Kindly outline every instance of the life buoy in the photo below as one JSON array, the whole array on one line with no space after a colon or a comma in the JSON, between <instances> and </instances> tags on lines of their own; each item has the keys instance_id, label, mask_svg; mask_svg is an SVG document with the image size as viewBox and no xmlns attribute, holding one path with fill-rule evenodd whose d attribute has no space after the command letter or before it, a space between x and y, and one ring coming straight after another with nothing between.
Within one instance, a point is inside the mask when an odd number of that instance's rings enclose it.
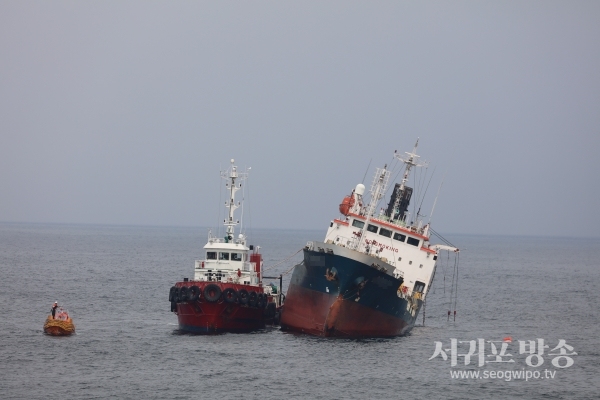
<instances>
[{"instance_id":1,"label":"life buoy","mask_svg":"<svg viewBox=\"0 0 600 400\"><path fill-rule=\"evenodd\" d=\"M214 303L218 301L221 296L222 292L221 288L218 285L214 284L209 284L204 288L203 292L204 298L209 302Z\"/></svg>"},{"instance_id":2,"label":"life buoy","mask_svg":"<svg viewBox=\"0 0 600 400\"><path fill-rule=\"evenodd\" d=\"M244 289L240 289L238 293L238 297L239 303L243 305L247 305L249 301L249 295L248 291Z\"/></svg>"},{"instance_id":3,"label":"life buoy","mask_svg":"<svg viewBox=\"0 0 600 400\"><path fill-rule=\"evenodd\" d=\"M199 300L200 294L201 292L198 286L194 285L189 288L188 299L191 302L195 302Z\"/></svg>"},{"instance_id":4,"label":"life buoy","mask_svg":"<svg viewBox=\"0 0 600 400\"><path fill-rule=\"evenodd\" d=\"M231 288L228 288L223 291L222 296L225 302L230 303L234 303L237 301L238 297L238 293L235 289Z\"/></svg>"},{"instance_id":5,"label":"life buoy","mask_svg":"<svg viewBox=\"0 0 600 400\"><path fill-rule=\"evenodd\" d=\"M188 300L189 292L188 294L188 289L186 286L182 286L181 288L180 286L179 293L178 302L182 303L183 302L187 302Z\"/></svg>"},{"instance_id":6,"label":"life buoy","mask_svg":"<svg viewBox=\"0 0 600 400\"><path fill-rule=\"evenodd\" d=\"M173 302L176 296L177 288L178 287L173 286L170 288L169 295L169 301L172 302Z\"/></svg>"},{"instance_id":7,"label":"life buoy","mask_svg":"<svg viewBox=\"0 0 600 400\"><path fill-rule=\"evenodd\" d=\"M256 292L254 291L250 291L249 294L248 304L252 307L256 307L257 305L258 300L258 296Z\"/></svg>"}]
</instances>

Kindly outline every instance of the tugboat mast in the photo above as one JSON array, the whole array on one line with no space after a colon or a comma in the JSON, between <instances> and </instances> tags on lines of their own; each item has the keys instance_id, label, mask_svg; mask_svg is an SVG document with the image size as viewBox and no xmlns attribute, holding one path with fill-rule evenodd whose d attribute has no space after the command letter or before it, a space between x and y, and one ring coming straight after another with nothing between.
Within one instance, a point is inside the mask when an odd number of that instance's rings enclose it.
<instances>
[{"instance_id":1,"label":"tugboat mast","mask_svg":"<svg viewBox=\"0 0 600 400\"><path fill-rule=\"evenodd\" d=\"M235 203L235 193L242 187L241 181L247 178L247 172L242 173L238 173L237 168L234 164L234 159L231 159L231 168L227 171L222 171L221 174L222 178L227 180L226 186L229 190L229 200L225 202L225 206L229 209L228 218L224 220L224 224L227 228L225 238L226 242L231 242L234 238L235 226L239 224L240 220L234 220L234 211L241 206L241 202ZM236 183L236 179L241 182Z\"/></svg>"}]
</instances>

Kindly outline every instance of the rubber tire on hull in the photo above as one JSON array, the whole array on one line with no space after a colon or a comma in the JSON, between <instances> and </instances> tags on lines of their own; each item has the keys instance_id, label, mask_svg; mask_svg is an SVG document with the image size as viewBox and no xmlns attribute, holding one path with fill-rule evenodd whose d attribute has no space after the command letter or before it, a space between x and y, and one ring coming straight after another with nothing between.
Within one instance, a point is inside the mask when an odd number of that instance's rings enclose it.
<instances>
[{"instance_id":1,"label":"rubber tire on hull","mask_svg":"<svg viewBox=\"0 0 600 400\"><path fill-rule=\"evenodd\" d=\"M180 302L180 291L178 287L175 287L175 289L173 293L173 302L178 303Z\"/></svg>"},{"instance_id":2,"label":"rubber tire on hull","mask_svg":"<svg viewBox=\"0 0 600 400\"><path fill-rule=\"evenodd\" d=\"M238 299L238 293L235 289L231 288L228 288L223 291L222 296L225 302L230 303L235 303Z\"/></svg>"},{"instance_id":3,"label":"rubber tire on hull","mask_svg":"<svg viewBox=\"0 0 600 400\"><path fill-rule=\"evenodd\" d=\"M240 289L238 293L238 299L241 305L247 305L249 301L249 295L248 291L244 289Z\"/></svg>"},{"instance_id":4,"label":"rubber tire on hull","mask_svg":"<svg viewBox=\"0 0 600 400\"><path fill-rule=\"evenodd\" d=\"M266 306L267 300L267 296L263 293L258 293L257 300L257 308L264 309Z\"/></svg>"},{"instance_id":5,"label":"rubber tire on hull","mask_svg":"<svg viewBox=\"0 0 600 400\"><path fill-rule=\"evenodd\" d=\"M174 301L176 297L177 287L173 286L170 288L169 297L169 301L172 302Z\"/></svg>"},{"instance_id":6,"label":"rubber tire on hull","mask_svg":"<svg viewBox=\"0 0 600 400\"><path fill-rule=\"evenodd\" d=\"M188 297L188 301L193 302L195 302L199 300L201 292L198 286L194 285L189 288Z\"/></svg>"},{"instance_id":7,"label":"rubber tire on hull","mask_svg":"<svg viewBox=\"0 0 600 400\"><path fill-rule=\"evenodd\" d=\"M218 301L221 296L222 292L221 288L218 285L214 284L208 284L204 289L203 293L204 297L207 302L214 303Z\"/></svg>"},{"instance_id":8,"label":"rubber tire on hull","mask_svg":"<svg viewBox=\"0 0 600 400\"><path fill-rule=\"evenodd\" d=\"M171 312L173 312L177 311L177 303L175 301L171 301Z\"/></svg>"},{"instance_id":9,"label":"rubber tire on hull","mask_svg":"<svg viewBox=\"0 0 600 400\"><path fill-rule=\"evenodd\" d=\"M249 306L254 307L258 306L257 305L258 300L258 296L256 292L254 291L250 291L249 294L249 298L248 302Z\"/></svg>"},{"instance_id":10,"label":"rubber tire on hull","mask_svg":"<svg viewBox=\"0 0 600 400\"><path fill-rule=\"evenodd\" d=\"M188 301L189 291L187 287L186 286L182 286L179 290L179 301L180 303Z\"/></svg>"},{"instance_id":11,"label":"rubber tire on hull","mask_svg":"<svg viewBox=\"0 0 600 400\"><path fill-rule=\"evenodd\" d=\"M265 312L265 317L268 318L274 318L276 313L276 307L275 303L268 303L266 306Z\"/></svg>"}]
</instances>

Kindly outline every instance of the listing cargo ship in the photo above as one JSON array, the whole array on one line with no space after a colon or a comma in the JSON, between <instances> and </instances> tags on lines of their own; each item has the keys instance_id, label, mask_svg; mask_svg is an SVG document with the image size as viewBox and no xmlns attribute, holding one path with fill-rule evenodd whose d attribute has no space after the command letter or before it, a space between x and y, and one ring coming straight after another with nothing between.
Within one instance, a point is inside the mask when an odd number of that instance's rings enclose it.
<instances>
[{"instance_id":1,"label":"listing cargo ship","mask_svg":"<svg viewBox=\"0 0 600 400\"><path fill-rule=\"evenodd\" d=\"M225 179L228 196L224 206L229 209L227 217L223 222L225 227L225 237L215 237L209 230L208 241L204 248L205 258L195 261L193 281L186 278L172 286L169 293L170 309L178 316L179 331L203 334L211 334L227 332L248 332L260 329L277 321L282 300L281 285L278 290L275 285L263 285L263 279L261 275L262 257L258 248L247 244L247 236L241 232L236 236L235 228L241 222L234 219L234 212L242 203L234 201L236 192L242 188L242 182L248 177L248 172L239 172L232 158L230 168L226 171L221 172L221 177Z\"/></svg>"},{"instance_id":2,"label":"listing cargo ship","mask_svg":"<svg viewBox=\"0 0 600 400\"><path fill-rule=\"evenodd\" d=\"M418 212L412 218L408 210L414 188L407 186L411 168L425 165L418 162L418 139L412 151L401 155L395 152L394 157L399 160L404 172L401 182L395 184L387 206L376 213L378 204L386 192L391 173L386 166L377 169L370 190L370 198L368 203L364 200L365 186L359 183L349 196L345 197L339 207L341 217L331 221L323 242L318 241L308 242L304 249L304 260L294 267L281 316L281 329L326 337L390 337L406 334L414 325L420 309L431 286L439 252L443 250L454 252L460 251L451 245L430 244L431 222L424 223Z\"/></svg>"}]
</instances>

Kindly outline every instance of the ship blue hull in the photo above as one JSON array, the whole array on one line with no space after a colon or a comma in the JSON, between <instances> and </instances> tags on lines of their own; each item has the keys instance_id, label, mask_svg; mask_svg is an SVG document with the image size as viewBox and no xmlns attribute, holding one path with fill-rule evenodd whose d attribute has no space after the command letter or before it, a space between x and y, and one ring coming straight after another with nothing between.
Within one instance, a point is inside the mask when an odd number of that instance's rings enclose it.
<instances>
[{"instance_id":1,"label":"ship blue hull","mask_svg":"<svg viewBox=\"0 0 600 400\"><path fill-rule=\"evenodd\" d=\"M281 317L281 326L283 330L302 332L320 336L355 337L388 337L406 334L414 325L422 302L420 299L398 297L398 289L403 281L392 276L376 263L367 264L350 256L350 251L344 251L345 256L326 251L304 249L304 262L295 266Z\"/></svg>"}]
</instances>

